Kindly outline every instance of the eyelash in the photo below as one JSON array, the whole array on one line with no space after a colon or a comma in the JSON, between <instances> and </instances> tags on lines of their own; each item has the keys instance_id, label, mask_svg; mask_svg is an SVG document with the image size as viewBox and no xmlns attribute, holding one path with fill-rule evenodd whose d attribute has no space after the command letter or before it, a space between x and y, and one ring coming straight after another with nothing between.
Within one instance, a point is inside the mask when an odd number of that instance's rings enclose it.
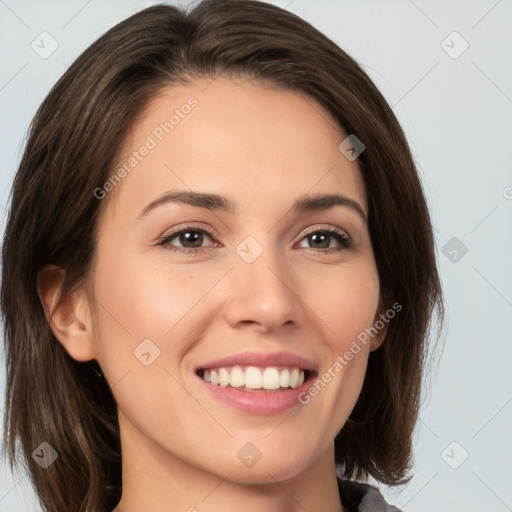
<instances>
[{"instance_id":1,"label":"eyelash","mask_svg":"<svg viewBox=\"0 0 512 512\"><path fill-rule=\"evenodd\" d=\"M169 247L168 244L176 237L183 233L200 233L205 234L213 240L214 240L214 235L209 230L193 226L186 226L165 236L158 242L157 246L162 246L175 253L179 253L191 255L197 254L202 252L207 248L203 247L192 248L176 247ZM309 230L301 239L301 242L310 235L315 234L322 234L334 237L342 247L334 248L316 249L312 247L305 248L308 249L325 254L337 253L352 247L352 242L349 236L342 230L338 228L331 228L317 228Z\"/></svg>"}]
</instances>

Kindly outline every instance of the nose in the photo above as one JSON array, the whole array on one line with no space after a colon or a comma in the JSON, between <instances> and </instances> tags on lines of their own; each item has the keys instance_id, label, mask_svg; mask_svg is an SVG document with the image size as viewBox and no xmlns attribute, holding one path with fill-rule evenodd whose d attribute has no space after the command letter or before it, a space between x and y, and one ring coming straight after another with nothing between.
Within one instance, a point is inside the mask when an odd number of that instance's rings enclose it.
<instances>
[{"instance_id":1,"label":"nose","mask_svg":"<svg viewBox=\"0 0 512 512\"><path fill-rule=\"evenodd\" d=\"M226 299L224 303L224 313L227 323L235 329L246 328L251 328L263 333L271 332L283 327L288 329L301 324L303 317L303 310L292 268L283 261L283 257L269 250L264 250L262 254L251 264L236 256L234 268L230 273Z\"/></svg>"}]
</instances>

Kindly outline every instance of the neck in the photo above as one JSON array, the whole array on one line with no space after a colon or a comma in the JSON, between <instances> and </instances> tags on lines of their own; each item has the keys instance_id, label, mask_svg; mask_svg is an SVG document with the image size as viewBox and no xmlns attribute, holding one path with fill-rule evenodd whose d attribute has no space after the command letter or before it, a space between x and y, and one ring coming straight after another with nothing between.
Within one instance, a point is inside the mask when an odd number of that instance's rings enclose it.
<instances>
[{"instance_id":1,"label":"neck","mask_svg":"<svg viewBox=\"0 0 512 512\"><path fill-rule=\"evenodd\" d=\"M248 512L259 512L263 510L278 510L284 512L302 512L306 510L314 510L318 512L345 512L340 501L335 469L333 445L304 471L280 482L268 472L263 472L261 477L256 482L241 482L236 480L236 469L228 468L220 476L176 457L155 444L132 426L121 430L123 489L122 497L114 512L134 512L142 510L150 510L154 512L166 512L178 510L186 512L237 512L241 510Z\"/></svg>"}]
</instances>

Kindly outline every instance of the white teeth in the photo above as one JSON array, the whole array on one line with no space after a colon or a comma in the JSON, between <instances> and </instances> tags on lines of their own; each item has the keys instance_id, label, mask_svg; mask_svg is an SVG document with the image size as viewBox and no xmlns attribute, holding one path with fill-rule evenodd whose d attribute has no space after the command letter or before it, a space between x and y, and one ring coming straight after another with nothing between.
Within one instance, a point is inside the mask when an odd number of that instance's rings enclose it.
<instances>
[{"instance_id":1,"label":"white teeth","mask_svg":"<svg viewBox=\"0 0 512 512\"><path fill-rule=\"evenodd\" d=\"M243 387L245 384L245 377L244 372L240 369L241 368L237 366L233 368L232 368L230 376L230 386L233 387Z\"/></svg>"},{"instance_id":2,"label":"white teeth","mask_svg":"<svg viewBox=\"0 0 512 512\"><path fill-rule=\"evenodd\" d=\"M245 373L245 387L252 389L262 389L262 375L260 369L255 367L248 367Z\"/></svg>"},{"instance_id":3,"label":"white teeth","mask_svg":"<svg viewBox=\"0 0 512 512\"><path fill-rule=\"evenodd\" d=\"M263 376L263 389L278 389L280 386L280 377L277 368L271 367L264 370Z\"/></svg>"},{"instance_id":4,"label":"white teeth","mask_svg":"<svg viewBox=\"0 0 512 512\"><path fill-rule=\"evenodd\" d=\"M298 383L299 371L297 368L294 368L291 373L290 376L290 385L292 388L296 388Z\"/></svg>"},{"instance_id":5,"label":"white teeth","mask_svg":"<svg viewBox=\"0 0 512 512\"><path fill-rule=\"evenodd\" d=\"M222 367L219 371L219 383L221 387L225 387L229 385L230 381L230 377L227 371L223 368Z\"/></svg>"},{"instance_id":6,"label":"white teeth","mask_svg":"<svg viewBox=\"0 0 512 512\"><path fill-rule=\"evenodd\" d=\"M284 369L280 374L280 386L283 387L289 387L290 383L290 373L288 369Z\"/></svg>"},{"instance_id":7,"label":"white teeth","mask_svg":"<svg viewBox=\"0 0 512 512\"><path fill-rule=\"evenodd\" d=\"M305 379L305 371L298 368L286 368L279 371L277 367L260 368L252 366L247 367L244 372L240 366L235 366L230 368L221 368L205 370L203 374L203 380L214 385L224 387L244 388L247 390L256 390L260 389L271 390L277 390L281 388L296 388L302 385Z\"/></svg>"}]
</instances>

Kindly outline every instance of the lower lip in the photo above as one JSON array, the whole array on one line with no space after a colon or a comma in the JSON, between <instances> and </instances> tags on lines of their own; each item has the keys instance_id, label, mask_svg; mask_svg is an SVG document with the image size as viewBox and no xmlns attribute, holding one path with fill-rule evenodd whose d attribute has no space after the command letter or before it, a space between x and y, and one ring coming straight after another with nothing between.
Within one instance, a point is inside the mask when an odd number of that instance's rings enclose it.
<instances>
[{"instance_id":1,"label":"lower lip","mask_svg":"<svg viewBox=\"0 0 512 512\"><path fill-rule=\"evenodd\" d=\"M228 405L241 411L253 414L266 415L276 415L287 411L298 405L302 405L298 397L309 388L311 377L300 386L294 389L290 388L282 391L267 392L263 391L259 391L249 392L228 386L223 387L205 382L200 376L201 381L214 396Z\"/></svg>"}]
</instances>

